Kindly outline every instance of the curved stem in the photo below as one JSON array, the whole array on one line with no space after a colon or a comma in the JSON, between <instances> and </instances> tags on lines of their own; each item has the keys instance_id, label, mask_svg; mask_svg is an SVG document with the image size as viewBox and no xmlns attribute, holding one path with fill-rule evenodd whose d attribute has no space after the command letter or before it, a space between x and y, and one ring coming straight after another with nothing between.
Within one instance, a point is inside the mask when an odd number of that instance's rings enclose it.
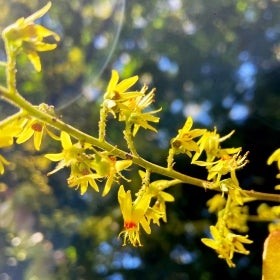
<instances>
[{"instance_id":1,"label":"curved stem","mask_svg":"<svg viewBox=\"0 0 280 280\"><path fill-rule=\"evenodd\" d=\"M128 153L105 141L102 141L97 138L87 134L79 130L74 127L67 124L62 121L54 116L40 110L34 106L25 99L18 93L12 94L5 88L0 86L0 96L2 96L16 106L27 112L32 116L61 131L65 131L73 137L82 142L85 142L104 150L108 151L113 155L122 159L127 159ZM171 178L176 179L183 183L196 186L201 187L206 189L207 181L183 174L172 169L168 167L163 167L148 161L144 159L137 155L133 155L129 154L129 156L133 162L135 164L145 169L150 171L151 173L155 173ZM257 192L252 190L248 191L243 189L244 194L245 194L253 200L258 200L280 202L280 195L276 194L272 194Z\"/></svg>"}]
</instances>

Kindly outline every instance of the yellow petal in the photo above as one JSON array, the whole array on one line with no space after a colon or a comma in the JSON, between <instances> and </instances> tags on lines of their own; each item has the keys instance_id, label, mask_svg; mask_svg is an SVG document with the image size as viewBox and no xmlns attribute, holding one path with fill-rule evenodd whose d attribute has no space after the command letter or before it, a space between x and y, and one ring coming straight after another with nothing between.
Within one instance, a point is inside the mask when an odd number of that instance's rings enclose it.
<instances>
[{"instance_id":1,"label":"yellow petal","mask_svg":"<svg viewBox=\"0 0 280 280\"><path fill-rule=\"evenodd\" d=\"M164 201L168 202L172 202L176 199L170 194L165 192L160 192L160 196Z\"/></svg>"},{"instance_id":2,"label":"yellow petal","mask_svg":"<svg viewBox=\"0 0 280 280\"><path fill-rule=\"evenodd\" d=\"M37 72L40 72L41 70L41 63L40 58L37 53L36 51L29 51L27 55L28 57L28 58Z\"/></svg>"},{"instance_id":3,"label":"yellow petal","mask_svg":"<svg viewBox=\"0 0 280 280\"><path fill-rule=\"evenodd\" d=\"M48 2L45 6L25 19L24 21L27 23L29 23L33 22L38 19L45 15L51 7L51 2Z\"/></svg>"},{"instance_id":4,"label":"yellow petal","mask_svg":"<svg viewBox=\"0 0 280 280\"><path fill-rule=\"evenodd\" d=\"M63 153L55 153L53 154L46 154L45 157L50 160L55 162L58 161L62 160L64 157Z\"/></svg>"},{"instance_id":5,"label":"yellow petal","mask_svg":"<svg viewBox=\"0 0 280 280\"><path fill-rule=\"evenodd\" d=\"M118 72L116 70L112 70L111 78L108 85L106 93L109 94L113 91L116 86L118 82L119 78Z\"/></svg>"},{"instance_id":6,"label":"yellow petal","mask_svg":"<svg viewBox=\"0 0 280 280\"><path fill-rule=\"evenodd\" d=\"M135 76L131 77L122 81L117 85L115 89L120 93L124 92L136 83L138 79L138 76Z\"/></svg>"},{"instance_id":7,"label":"yellow petal","mask_svg":"<svg viewBox=\"0 0 280 280\"><path fill-rule=\"evenodd\" d=\"M272 164L272 162L280 160L280 148L276 150L270 155L270 156L267 161L267 164L270 165Z\"/></svg>"},{"instance_id":8,"label":"yellow petal","mask_svg":"<svg viewBox=\"0 0 280 280\"><path fill-rule=\"evenodd\" d=\"M34 135L34 146L37 151L41 150L40 149L41 144L43 135L43 131L39 132L35 132Z\"/></svg>"},{"instance_id":9,"label":"yellow petal","mask_svg":"<svg viewBox=\"0 0 280 280\"><path fill-rule=\"evenodd\" d=\"M61 133L61 142L63 149L70 149L72 147L72 143L71 138L69 134L63 131Z\"/></svg>"}]
</instances>

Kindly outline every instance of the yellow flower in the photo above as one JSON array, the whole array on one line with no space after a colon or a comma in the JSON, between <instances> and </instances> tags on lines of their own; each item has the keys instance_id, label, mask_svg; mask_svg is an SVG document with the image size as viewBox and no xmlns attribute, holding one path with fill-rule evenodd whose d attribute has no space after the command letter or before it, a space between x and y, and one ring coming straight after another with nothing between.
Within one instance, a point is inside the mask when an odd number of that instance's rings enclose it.
<instances>
[{"instance_id":1,"label":"yellow flower","mask_svg":"<svg viewBox=\"0 0 280 280\"><path fill-rule=\"evenodd\" d=\"M223 195L219 194L216 194L210 199L206 202L206 204L208 207L208 211L211 213L219 212L220 210L224 208L226 201Z\"/></svg>"},{"instance_id":2,"label":"yellow flower","mask_svg":"<svg viewBox=\"0 0 280 280\"><path fill-rule=\"evenodd\" d=\"M146 216L150 222L151 218L155 224L159 225L159 220L161 217L164 222L167 222L166 209L166 202L173 202L175 199L172 195L164 191L167 188L177 184L181 182L177 180L158 180L151 182L149 185L148 191L155 200L155 202L151 209L150 207L147 213L146 212ZM143 181L145 177L145 173L143 171L139 170L139 174L142 179Z\"/></svg>"},{"instance_id":3,"label":"yellow flower","mask_svg":"<svg viewBox=\"0 0 280 280\"><path fill-rule=\"evenodd\" d=\"M150 234L151 232L150 226L145 216L150 204L151 199L151 195L146 192L138 196L134 202L132 201L131 192L130 190L125 193L124 187L121 185L118 192L118 199L124 221L124 229L119 235L119 236L123 235L124 237L123 245L127 245L126 244L128 240L133 246L142 246L140 239L140 223L146 233Z\"/></svg>"},{"instance_id":4,"label":"yellow flower","mask_svg":"<svg viewBox=\"0 0 280 280\"><path fill-rule=\"evenodd\" d=\"M17 144L21 144L25 142L31 138L33 135L34 139L33 137L34 146L37 151L40 150L41 145L44 133L47 132L47 134L51 137L56 140L59 140L59 137L49 130L44 122L40 121L35 118L25 118L22 125L23 129L20 133L18 133L16 142ZM38 110L43 111L52 114L54 114L53 106L48 106L47 104L43 103L38 106Z\"/></svg>"},{"instance_id":5,"label":"yellow flower","mask_svg":"<svg viewBox=\"0 0 280 280\"><path fill-rule=\"evenodd\" d=\"M280 148L276 150L270 155L270 156L267 161L267 164L270 165L275 161L277 162L278 169L280 170Z\"/></svg>"},{"instance_id":6,"label":"yellow flower","mask_svg":"<svg viewBox=\"0 0 280 280\"><path fill-rule=\"evenodd\" d=\"M40 25L33 23L38 19L45 15L51 7L51 2L48 2L44 7L30 16L26 18L20 18L13 24L4 29L2 35L10 50L16 54L21 50L27 54L28 58L33 65L36 71L41 71L41 64L40 59L37 52L40 52L52 50L56 48L56 44L45 43L44 39L50 36L52 36L56 41L60 40L59 36L54 32Z\"/></svg>"},{"instance_id":7,"label":"yellow flower","mask_svg":"<svg viewBox=\"0 0 280 280\"><path fill-rule=\"evenodd\" d=\"M4 174L4 170L5 172L4 167L4 166L9 164L9 163L1 154L0 157L0 173L1 175Z\"/></svg>"},{"instance_id":8,"label":"yellow flower","mask_svg":"<svg viewBox=\"0 0 280 280\"><path fill-rule=\"evenodd\" d=\"M160 118L152 115L161 111L161 107L157 110L147 111L146 110L151 104L154 101L155 89L153 89L147 94L143 96L139 96L135 97L124 103L125 107L123 107L120 116L120 120L128 121L133 124L133 130L132 134L135 136L139 129L141 127L157 132L155 128L148 123L149 122L159 123ZM145 85L140 92L144 94L148 88Z\"/></svg>"},{"instance_id":9,"label":"yellow flower","mask_svg":"<svg viewBox=\"0 0 280 280\"><path fill-rule=\"evenodd\" d=\"M24 118L19 118L13 120L2 126L0 124L0 148L5 147L7 147L13 145L14 141L14 138L18 136L21 132L25 123L26 122Z\"/></svg>"},{"instance_id":10,"label":"yellow flower","mask_svg":"<svg viewBox=\"0 0 280 280\"><path fill-rule=\"evenodd\" d=\"M220 144L222 142L231 137L231 136L234 132L235 131L231 131L229 134L222 137L216 132L216 126L213 132L209 131L206 131L203 136L199 139L197 143L199 146L199 150L195 153L193 157L192 162L194 162L199 158L203 151L205 151L207 157L206 162L211 162L215 160L216 157L221 158L223 155L228 154L232 154L236 153L241 150L239 149L241 148L233 148L221 149Z\"/></svg>"},{"instance_id":11,"label":"yellow flower","mask_svg":"<svg viewBox=\"0 0 280 280\"><path fill-rule=\"evenodd\" d=\"M89 185L97 192L99 192L99 188L95 180L100 178L100 176L96 174L88 173L90 174L81 176L81 174L77 174L77 176L74 176L74 172L70 172L72 173L68 179L67 178L68 186L71 187L75 187L80 188L80 192L82 196L87 190Z\"/></svg>"},{"instance_id":12,"label":"yellow flower","mask_svg":"<svg viewBox=\"0 0 280 280\"><path fill-rule=\"evenodd\" d=\"M198 144L193 139L198 137L204 134L207 131L204 129L195 129L191 130L192 124L193 126L193 121L191 117L188 117L182 129L179 129L178 134L176 137L171 140L171 144L175 154L182 153L186 153L189 157L193 157L191 152L196 152L197 154L200 150Z\"/></svg>"},{"instance_id":13,"label":"yellow flower","mask_svg":"<svg viewBox=\"0 0 280 280\"><path fill-rule=\"evenodd\" d=\"M102 196L106 196L109 192L111 188L114 181L118 181L119 176L120 177L124 178L121 174L120 172L126 169L132 164L132 160L118 160L113 156L107 155L107 153L104 154L100 153L94 156L94 159L92 163L92 166L100 177L98 178L106 178L106 181L102 195Z\"/></svg>"},{"instance_id":14,"label":"yellow flower","mask_svg":"<svg viewBox=\"0 0 280 280\"><path fill-rule=\"evenodd\" d=\"M217 252L219 258L225 259L229 267L235 267L235 265L232 260L233 257L235 252L238 253L246 255L250 253L244 247L243 243L248 244L252 243L252 241L248 239L247 235L245 236L234 234L228 230L223 228L221 232L218 227L214 225L210 226L210 230L212 237L212 239L208 238L202 238L201 241L207 246L213 249Z\"/></svg>"},{"instance_id":15,"label":"yellow flower","mask_svg":"<svg viewBox=\"0 0 280 280\"><path fill-rule=\"evenodd\" d=\"M104 99L103 106L111 113L116 117L116 113L118 113L121 105L120 104L130 99L143 94L137 91L126 91L130 88L137 82L138 78L138 76L134 76L123 80L123 81L119 82L119 76L117 71L116 70L112 70L112 74L106 91L104 95Z\"/></svg>"},{"instance_id":16,"label":"yellow flower","mask_svg":"<svg viewBox=\"0 0 280 280\"><path fill-rule=\"evenodd\" d=\"M233 183L237 186L239 186L235 173L235 171L245 166L248 162L247 158L248 152L246 153L242 156L240 156L240 149L237 154L231 155L225 155L220 159L214 162L197 161L193 162L195 164L201 166L205 166L208 170L208 175L207 179L210 180L214 180L217 184L220 183L221 177L229 173L231 174L231 178ZM225 183L223 186L227 186Z\"/></svg>"},{"instance_id":17,"label":"yellow flower","mask_svg":"<svg viewBox=\"0 0 280 280\"><path fill-rule=\"evenodd\" d=\"M57 162L59 162L55 169L52 171L47 174L51 175L65 167L68 167L75 164L79 161L79 157L83 154L84 149L81 147L79 143L73 145L69 134L63 131L62 130L60 138L61 144L63 149L61 153L50 154L46 154L45 157L52 161Z\"/></svg>"},{"instance_id":18,"label":"yellow flower","mask_svg":"<svg viewBox=\"0 0 280 280\"><path fill-rule=\"evenodd\" d=\"M268 165L270 165L275 161L277 162L277 166L279 171L280 171L280 148L276 150L275 150L268 159L267 162ZM280 190L280 185L276 185L275 188L276 190ZM280 174L279 172L276 176L276 178L280 179Z\"/></svg>"}]
</instances>

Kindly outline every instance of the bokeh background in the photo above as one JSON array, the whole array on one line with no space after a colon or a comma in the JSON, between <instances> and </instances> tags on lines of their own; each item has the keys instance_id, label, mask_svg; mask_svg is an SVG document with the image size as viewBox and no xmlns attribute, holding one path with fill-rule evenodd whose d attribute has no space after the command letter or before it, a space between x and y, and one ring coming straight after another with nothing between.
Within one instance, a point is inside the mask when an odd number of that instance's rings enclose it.
<instances>
[{"instance_id":1,"label":"bokeh background","mask_svg":"<svg viewBox=\"0 0 280 280\"><path fill-rule=\"evenodd\" d=\"M157 88L155 108L162 107L157 135L143 130L135 142L141 156L153 162L165 165L169 142L190 114L194 119L196 127L217 128L222 136L235 129L235 133L227 143L228 146L242 146L244 151L250 150L249 158L250 162L238 175L243 188L266 192L274 192L276 166L266 166L267 157L280 145L280 0L274 0L112 0L53 0L50 12L39 21L62 36L56 51L41 54L43 71L36 74L25 56L18 57L18 90L29 100L36 104L44 102L55 106L58 115L68 122L86 132L96 136L100 101L113 68L118 70L122 78L139 75L138 89L144 83ZM0 151L12 163L0 179L0 280L95 279L117 280L136 279L184 279L211 280L219 277L223 279L261 279L261 263L263 244L268 232L266 223L250 223L249 237L255 242L247 247L252 253L248 256L235 256L236 269L229 269L224 261L219 259L213 251L202 244L200 239L208 234L208 226L215 221L215 217L208 213L205 203L214 194L188 185L181 185L170 190L177 200L168 204L168 223L154 228L151 235L142 237L144 246L140 248L123 247L117 237L122 227L122 220L116 197L117 187L105 198L90 190L83 196L66 186L67 169L48 178L45 174L54 167L40 156L45 153L59 151L59 145L45 139L42 150L38 153L33 152L32 142ZM48 2L38 0L0 0L1 13L0 30L20 17L29 15ZM121 125L109 120L107 136L110 142L124 148ZM175 167L178 171L204 179L207 173L189 165L185 158L179 158ZM1 119L17 110L0 100L0 113ZM6 60L2 41L0 47L0 60ZM257 204L251 203L250 213L254 216ZM0 82L4 82L4 71L0 68ZM137 184L137 172L129 174Z\"/></svg>"}]
</instances>

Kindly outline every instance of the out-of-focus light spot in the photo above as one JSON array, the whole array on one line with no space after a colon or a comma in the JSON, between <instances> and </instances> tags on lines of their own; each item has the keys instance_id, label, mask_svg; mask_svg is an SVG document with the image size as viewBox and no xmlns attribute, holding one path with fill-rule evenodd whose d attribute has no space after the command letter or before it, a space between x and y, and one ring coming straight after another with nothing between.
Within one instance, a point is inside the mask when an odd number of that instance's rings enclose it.
<instances>
[{"instance_id":1,"label":"out-of-focus light spot","mask_svg":"<svg viewBox=\"0 0 280 280\"><path fill-rule=\"evenodd\" d=\"M123 268L126 269L135 269L141 266L141 259L139 257L133 256L130 254L123 254L122 263Z\"/></svg>"},{"instance_id":2,"label":"out-of-focus light spot","mask_svg":"<svg viewBox=\"0 0 280 280\"><path fill-rule=\"evenodd\" d=\"M147 25L147 20L144 18L139 16L139 17L134 18L133 22L134 22L135 27L141 29L145 28Z\"/></svg>"},{"instance_id":3,"label":"out-of-focus light spot","mask_svg":"<svg viewBox=\"0 0 280 280\"><path fill-rule=\"evenodd\" d=\"M111 275L107 277L106 276L106 280L124 280L123 276L121 276L123 275L119 273L115 273Z\"/></svg>"},{"instance_id":4,"label":"out-of-focus light spot","mask_svg":"<svg viewBox=\"0 0 280 280\"><path fill-rule=\"evenodd\" d=\"M176 114L180 113L182 110L184 106L184 104L182 100L180 99L176 99L173 101L172 102L170 106L170 109L171 113Z\"/></svg>"},{"instance_id":5,"label":"out-of-focus light spot","mask_svg":"<svg viewBox=\"0 0 280 280\"><path fill-rule=\"evenodd\" d=\"M103 242L99 245L99 249L102 254L109 255L111 254L113 250L112 246L108 243L107 242Z\"/></svg>"},{"instance_id":6,"label":"out-of-focus light spot","mask_svg":"<svg viewBox=\"0 0 280 280\"><path fill-rule=\"evenodd\" d=\"M178 71L178 67L177 63L173 62L166 56L161 56L159 59L158 63L158 67L161 71L170 73L171 74L176 74Z\"/></svg>"},{"instance_id":7,"label":"out-of-focus light spot","mask_svg":"<svg viewBox=\"0 0 280 280\"><path fill-rule=\"evenodd\" d=\"M156 136L158 143L159 147L163 149L164 149L168 148L169 144L169 136L167 131L160 129L159 129L157 134Z\"/></svg>"},{"instance_id":8,"label":"out-of-focus light spot","mask_svg":"<svg viewBox=\"0 0 280 280\"><path fill-rule=\"evenodd\" d=\"M266 39L269 41L274 41L278 39L280 31L279 28L280 30L279 26L275 26L277 27L271 27L266 29L265 34Z\"/></svg>"},{"instance_id":9,"label":"out-of-focus light spot","mask_svg":"<svg viewBox=\"0 0 280 280\"><path fill-rule=\"evenodd\" d=\"M229 113L229 115L230 119L236 122L241 122L245 121L249 114L249 108L244 104L234 104L232 108Z\"/></svg>"},{"instance_id":10,"label":"out-of-focus light spot","mask_svg":"<svg viewBox=\"0 0 280 280\"><path fill-rule=\"evenodd\" d=\"M44 238L43 234L41 232L37 232L33 234L30 238L31 245L33 246L41 242Z\"/></svg>"},{"instance_id":11,"label":"out-of-focus light spot","mask_svg":"<svg viewBox=\"0 0 280 280\"><path fill-rule=\"evenodd\" d=\"M99 35L95 37L93 43L94 47L97 49L102 49L106 47L107 47L108 43L108 39L103 35Z\"/></svg>"},{"instance_id":12,"label":"out-of-focus light spot","mask_svg":"<svg viewBox=\"0 0 280 280\"><path fill-rule=\"evenodd\" d=\"M188 251L181 245L176 245L176 247L172 250L170 254L170 258L176 262L176 263L181 264L189 264L195 261L196 258L194 253L192 253Z\"/></svg>"},{"instance_id":13,"label":"out-of-focus light spot","mask_svg":"<svg viewBox=\"0 0 280 280\"><path fill-rule=\"evenodd\" d=\"M14 237L11 241L12 246L16 247L20 245L22 240L21 239L20 237Z\"/></svg>"},{"instance_id":14,"label":"out-of-focus light spot","mask_svg":"<svg viewBox=\"0 0 280 280\"><path fill-rule=\"evenodd\" d=\"M10 266L17 266L18 263L16 258L14 257L9 257L7 261L7 265Z\"/></svg>"},{"instance_id":15,"label":"out-of-focus light spot","mask_svg":"<svg viewBox=\"0 0 280 280\"><path fill-rule=\"evenodd\" d=\"M191 116L194 120L195 121L207 126L211 124L212 123L212 119L208 113L211 107L211 103L208 101L206 101L201 104L193 103L189 103L184 107L183 112L184 116L186 117Z\"/></svg>"},{"instance_id":16,"label":"out-of-focus light spot","mask_svg":"<svg viewBox=\"0 0 280 280\"><path fill-rule=\"evenodd\" d=\"M245 62L243 63L242 63L237 71L237 75L239 82L237 88L241 91L249 89L253 87L255 83L255 76L257 72L257 69L255 65L251 62Z\"/></svg>"},{"instance_id":17,"label":"out-of-focus light spot","mask_svg":"<svg viewBox=\"0 0 280 280\"><path fill-rule=\"evenodd\" d=\"M251 9L247 9L245 13L244 14L245 20L248 22L252 23L257 21L257 14L255 10Z\"/></svg>"},{"instance_id":18,"label":"out-of-focus light spot","mask_svg":"<svg viewBox=\"0 0 280 280\"><path fill-rule=\"evenodd\" d=\"M242 51L238 56L239 60L243 62L248 60L249 59L249 55L248 51Z\"/></svg>"},{"instance_id":19,"label":"out-of-focus light spot","mask_svg":"<svg viewBox=\"0 0 280 280\"><path fill-rule=\"evenodd\" d=\"M108 272L108 268L105 266L107 265L99 264L96 266L96 272L99 274L106 274Z\"/></svg>"},{"instance_id":20,"label":"out-of-focus light spot","mask_svg":"<svg viewBox=\"0 0 280 280\"><path fill-rule=\"evenodd\" d=\"M131 255L131 254L126 252L124 253L123 253L118 252L114 254L114 259L112 263L113 267L117 268L121 268L121 267L128 270L132 269L136 269L140 267L142 263L140 258L136 256Z\"/></svg>"},{"instance_id":21,"label":"out-of-focus light spot","mask_svg":"<svg viewBox=\"0 0 280 280\"><path fill-rule=\"evenodd\" d=\"M195 24L189 20L187 20L183 22L183 26L182 26L184 33L188 35L192 35L196 33L197 29Z\"/></svg>"},{"instance_id":22,"label":"out-of-focus light spot","mask_svg":"<svg viewBox=\"0 0 280 280\"><path fill-rule=\"evenodd\" d=\"M234 98L231 96L227 96L223 99L222 103L223 107L229 109L227 108L231 108L234 102Z\"/></svg>"},{"instance_id":23,"label":"out-of-focus light spot","mask_svg":"<svg viewBox=\"0 0 280 280\"><path fill-rule=\"evenodd\" d=\"M178 11L177 10L181 9L182 5L182 1L180 0L168 0L168 4L170 9L174 11Z\"/></svg>"},{"instance_id":24,"label":"out-of-focus light spot","mask_svg":"<svg viewBox=\"0 0 280 280\"><path fill-rule=\"evenodd\" d=\"M96 100L99 96L100 96L101 92L99 89L95 88L90 85L88 85L83 88L83 95L90 101ZM84 196L86 195L84 195L80 198L84 199L82 198L88 198Z\"/></svg>"}]
</instances>

